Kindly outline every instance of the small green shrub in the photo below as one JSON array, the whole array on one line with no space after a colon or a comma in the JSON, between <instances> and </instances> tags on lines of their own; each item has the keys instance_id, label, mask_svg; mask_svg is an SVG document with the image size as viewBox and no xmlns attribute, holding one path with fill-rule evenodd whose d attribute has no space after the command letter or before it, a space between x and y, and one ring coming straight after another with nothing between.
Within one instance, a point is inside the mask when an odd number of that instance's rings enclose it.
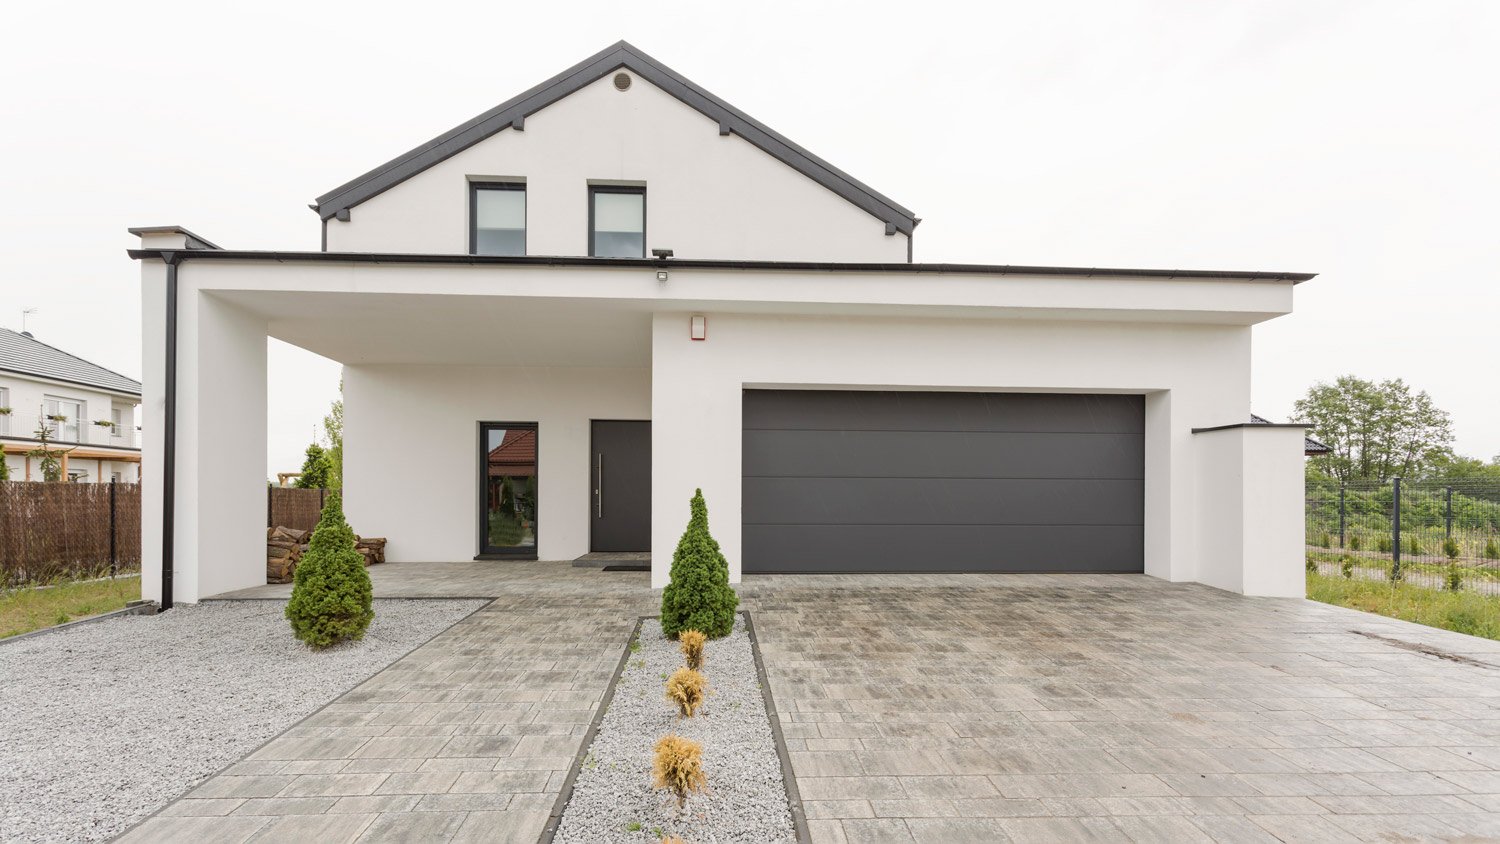
<instances>
[{"instance_id":1,"label":"small green shrub","mask_svg":"<svg viewBox=\"0 0 1500 844\"><path fill-rule=\"evenodd\" d=\"M1407 553L1413 556L1418 556L1424 553L1422 546L1419 541L1415 533L1408 536L1407 549Z\"/></svg>"},{"instance_id":2,"label":"small green shrub","mask_svg":"<svg viewBox=\"0 0 1500 844\"><path fill-rule=\"evenodd\" d=\"M1500 559L1500 544L1494 538L1490 538L1487 542L1484 551L1484 558L1494 560Z\"/></svg>"},{"instance_id":3,"label":"small green shrub","mask_svg":"<svg viewBox=\"0 0 1500 844\"><path fill-rule=\"evenodd\" d=\"M1330 533L1324 532L1320 538L1320 547L1327 548L1332 548L1332 537Z\"/></svg>"},{"instance_id":4,"label":"small green shrub","mask_svg":"<svg viewBox=\"0 0 1500 844\"><path fill-rule=\"evenodd\" d=\"M732 631L738 596L729 584L727 561L710 533L706 505L700 488L690 502L691 519L674 553L670 571L670 582L663 591L661 609L661 624L664 635L674 639L684 630L698 630L715 639L727 636Z\"/></svg>"},{"instance_id":5,"label":"small green shrub","mask_svg":"<svg viewBox=\"0 0 1500 844\"><path fill-rule=\"evenodd\" d=\"M1348 542L1350 550L1355 551L1362 551L1362 539L1358 533L1349 535Z\"/></svg>"},{"instance_id":6,"label":"small green shrub","mask_svg":"<svg viewBox=\"0 0 1500 844\"><path fill-rule=\"evenodd\" d=\"M373 617L371 583L361 554L355 550L354 535L343 515L339 492L329 492L319 522L312 535L308 551L301 559L294 576L294 588L284 613L297 638L316 648L325 648L343 641L361 638Z\"/></svg>"},{"instance_id":7,"label":"small green shrub","mask_svg":"<svg viewBox=\"0 0 1500 844\"><path fill-rule=\"evenodd\" d=\"M1354 561L1349 555L1345 555L1341 561L1340 569L1342 576L1346 579L1352 579L1354 570Z\"/></svg>"},{"instance_id":8,"label":"small green shrub","mask_svg":"<svg viewBox=\"0 0 1500 844\"><path fill-rule=\"evenodd\" d=\"M1444 539L1443 548L1444 554L1451 560L1457 559L1460 555L1460 547L1458 542L1452 537L1448 537Z\"/></svg>"},{"instance_id":9,"label":"small green shrub","mask_svg":"<svg viewBox=\"0 0 1500 844\"><path fill-rule=\"evenodd\" d=\"M1377 538L1377 550L1381 553L1388 554L1392 552L1392 538L1383 534Z\"/></svg>"},{"instance_id":10,"label":"small green shrub","mask_svg":"<svg viewBox=\"0 0 1500 844\"><path fill-rule=\"evenodd\" d=\"M1463 574L1461 569L1456 562L1451 562L1447 564L1445 583L1447 591L1456 593L1462 590Z\"/></svg>"},{"instance_id":11,"label":"small green shrub","mask_svg":"<svg viewBox=\"0 0 1500 844\"><path fill-rule=\"evenodd\" d=\"M1310 573L1316 573L1318 569L1317 561L1310 555L1306 557L1305 566L1305 570Z\"/></svg>"}]
</instances>

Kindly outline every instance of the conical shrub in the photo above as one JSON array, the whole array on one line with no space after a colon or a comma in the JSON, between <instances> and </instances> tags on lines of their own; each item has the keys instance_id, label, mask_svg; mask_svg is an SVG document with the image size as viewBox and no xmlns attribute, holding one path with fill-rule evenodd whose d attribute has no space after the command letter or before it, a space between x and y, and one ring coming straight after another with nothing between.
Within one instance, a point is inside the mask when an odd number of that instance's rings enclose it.
<instances>
[{"instance_id":1,"label":"conical shrub","mask_svg":"<svg viewBox=\"0 0 1500 844\"><path fill-rule=\"evenodd\" d=\"M373 617L371 583L361 555L355 549L354 535L343 514L340 496L337 492L329 492L319 522L311 537L308 552L301 559L295 572L292 596L284 612L296 637L315 648L325 648L343 641L361 638Z\"/></svg>"},{"instance_id":2,"label":"conical shrub","mask_svg":"<svg viewBox=\"0 0 1500 844\"><path fill-rule=\"evenodd\" d=\"M682 630L700 630L711 638L722 638L731 632L739 597L728 583L728 566L718 544L710 534L706 505L700 488L691 501L691 519L674 553L670 573L670 581L662 595L661 620L663 632L668 638L676 638Z\"/></svg>"}]
</instances>

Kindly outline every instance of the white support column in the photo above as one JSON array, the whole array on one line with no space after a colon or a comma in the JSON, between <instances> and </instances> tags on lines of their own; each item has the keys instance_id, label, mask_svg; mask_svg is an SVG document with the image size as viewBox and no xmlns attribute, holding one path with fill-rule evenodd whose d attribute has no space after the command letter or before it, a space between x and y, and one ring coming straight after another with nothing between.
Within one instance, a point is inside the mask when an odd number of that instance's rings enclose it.
<instances>
[{"instance_id":1,"label":"white support column","mask_svg":"<svg viewBox=\"0 0 1500 844\"><path fill-rule=\"evenodd\" d=\"M1244 424L1196 431L1195 489L1197 494L1196 529L1197 581L1249 596L1303 597L1305 593L1304 450L1304 426Z\"/></svg>"},{"instance_id":2,"label":"white support column","mask_svg":"<svg viewBox=\"0 0 1500 844\"><path fill-rule=\"evenodd\" d=\"M189 260L178 269L179 297L175 599L183 602L265 583L267 395L267 320L193 287L193 264Z\"/></svg>"}]
</instances>

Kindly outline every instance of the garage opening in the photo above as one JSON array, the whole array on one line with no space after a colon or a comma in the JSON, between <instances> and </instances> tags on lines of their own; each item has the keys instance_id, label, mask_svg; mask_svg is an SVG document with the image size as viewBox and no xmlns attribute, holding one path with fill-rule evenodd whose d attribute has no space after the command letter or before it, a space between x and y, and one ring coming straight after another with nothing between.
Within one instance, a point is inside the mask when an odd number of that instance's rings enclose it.
<instances>
[{"instance_id":1,"label":"garage opening","mask_svg":"<svg viewBox=\"0 0 1500 844\"><path fill-rule=\"evenodd\" d=\"M1128 395L853 391L745 390L743 405L743 572L750 573L959 572L1143 572L1144 396Z\"/></svg>"}]
</instances>

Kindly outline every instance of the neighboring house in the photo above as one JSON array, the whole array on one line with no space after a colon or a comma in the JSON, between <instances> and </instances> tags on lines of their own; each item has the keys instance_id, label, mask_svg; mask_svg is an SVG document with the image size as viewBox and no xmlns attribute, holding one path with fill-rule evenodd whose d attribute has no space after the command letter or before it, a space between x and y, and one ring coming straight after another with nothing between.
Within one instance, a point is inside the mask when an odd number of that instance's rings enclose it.
<instances>
[{"instance_id":1,"label":"neighboring house","mask_svg":"<svg viewBox=\"0 0 1500 844\"><path fill-rule=\"evenodd\" d=\"M1328 446L1310 437L1304 437L1304 455L1309 457L1318 456L1329 453L1332 449ZM1254 424L1263 425L1270 425L1275 424L1264 418L1251 413L1250 421Z\"/></svg>"},{"instance_id":2,"label":"neighboring house","mask_svg":"<svg viewBox=\"0 0 1500 844\"><path fill-rule=\"evenodd\" d=\"M58 449L64 477L73 482L138 482L141 459L140 441L135 419L142 392L141 383L36 340L30 333L0 328L0 427L0 443L12 480L43 480L38 461L27 453L39 448L37 433L42 425L50 431L51 443Z\"/></svg>"},{"instance_id":3,"label":"neighboring house","mask_svg":"<svg viewBox=\"0 0 1500 844\"><path fill-rule=\"evenodd\" d=\"M147 402L144 594L189 600L262 582L268 335L344 364L344 506L356 531L389 537L390 560L571 559L590 552L651 552L652 585L662 587L695 489L702 488L733 582L750 573L997 571L1135 572L1266 596L1303 594L1303 427L1250 424L1251 326L1292 311L1293 287L1311 274L911 263L915 214L623 42L318 198L323 252L226 250L180 227L140 228ZM421 477L393 467L420 442ZM880 115L869 115L863 130L878 144ZM932 132L963 129L934 115Z\"/></svg>"}]
</instances>

